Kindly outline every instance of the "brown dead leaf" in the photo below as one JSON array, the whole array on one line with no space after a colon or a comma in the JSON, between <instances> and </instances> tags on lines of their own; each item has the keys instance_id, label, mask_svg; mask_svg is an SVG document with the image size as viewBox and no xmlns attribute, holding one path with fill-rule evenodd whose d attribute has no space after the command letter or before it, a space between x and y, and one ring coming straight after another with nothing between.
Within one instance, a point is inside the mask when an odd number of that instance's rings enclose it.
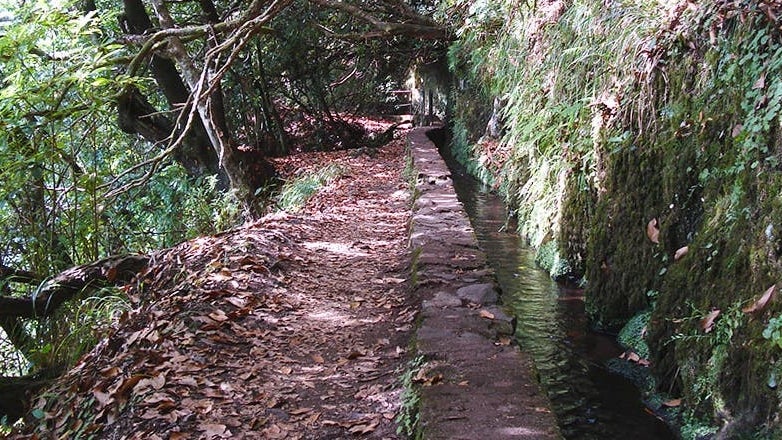
<instances>
[{"instance_id":1,"label":"brown dead leaf","mask_svg":"<svg viewBox=\"0 0 782 440\"><path fill-rule=\"evenodd\" d=\"M708 333L712 331L714 326L715 321L722 311L719 309L712 309L707 315L701 322L701 326L705 333Z\"/></svg>"},{"instance_id":2,"label":"brown dead leaf","mask_svg":"<svg viewBox=\"0 0 782 440\"><path fill-rule=\"evenodd\" d=\"M376 419L368 423L356 425L351 427L348 431L353 434L364 435L362 434L367 434L372 432L376 429L379 424L379 420Z\"/></svg>"},{"instance_id":3,"label":"brown dead leaf","mask_svg":"<svg viewBox=\"0 0 782 440\"><path fill-rule=\"evenodd\" d=\"M262 431L263 438L270 439L285 439L288 435L288 431L276 424L273 424Z\"/></svg>"},{"instance_id":4,"label":"brown dead leaf","mask_svg":"<svg viewBox=\"0 0 782 440\"><path fill-rule=\"evenodd\" d=\"M203 424L199 426L199 430L204 433L204 436L208 438L218 437L222 437L229 433L226 432L228 426L221 424Z\"/></svg>"},{"instance_id":5,"label":"brown dead leaf","mask_svg":"<svg viewBox=\"0 0 782 440\"><path fill-rule=\"evenodd\" d=\"M225 301L226 301L231 304L240 309L244 308L247 304L248 303L247 299L238 297L237 296L233 296L225 299Z\"/></svg>"},{"instance_id":6,"label":"brown dead leaf","mask_svg":"<svg viewBox=\"0 0 782 440\"><path fill-rule=\"evenodd\" d=\"M766 73L765 71L761 73L761 74L757 81L755 82L753 86L753 90L762 89L766 88L765 87Z\"/></svg>"},{"instance_id":7,"label":"brown dead leaf","mask_svg":"<svg viewBox=\"0 0 782 440\"><path fill-rule=\"evenodd\" d=\"M225 312L219 309L218 309L208 315L209 317L215 321L219 322L223 322L229 319Z\"/></svg>"},{"instance_id":8,"label":"brown dead leaf","mask_svg":"<svg viewBox=\"0 0 782 440\"><path fill-rule=\"evenodd\" d=\"M384 278L383 280L389 283L398 284L404 283L407 280L403 278L387 277L389 278Z\"/></svg>"},{"instance_id":9,"label":"brown dead leaf","mask_svg":"<svg viewBox=\"0 0 782 440\"><path fill-rule=\"evenodd\" d=\"M658 221L656 218L652 218L648 223L646 228L647 235L651 242L656 243L654 244L659 244L659 237L660 231L658 227Z\"/></svg>"},{"instance_id":10,"label":"brown dead leaf","mask_svg":"<svg viewBox=\"0 0 782 440\"><path fill-rule=\"evenodd\" d=\"M160 390L164 386L166 382L166 378L164 373L161 373L156 376L150 379L150 381L152 388L156 390Z\"/></svg>"},{"instance_id":11,"label":"brown dead leaf","mask_svg":"<svg viewBox=\"0 0 782 440\"><path fill-rule=\"evenodd\" d=\"M197 381L194 377L190 376L186 376L176 379L176 384L193 387L199 386Z\"/></svg>"},{"instance_id":12,"label":"brown dead leaf","mask_svg":"<svg viewBox=\"0 0 782 440\"><path fill-rule=\"evenodd\" d=\"M144 378L144 376L140 374L137 374L125 379L115 393L114 397L118 402L123 403L126 401L129 396L131 391L138 383L138 382Z\"/></svg>"},{"instance_id":13,"label":"brown dead leaf","mask_svg":"<svg viewBox=\"0 0 782 440\"><path fill-rule=\"evenodd\" d=\"M633 352L629 352L626 357L627 360L631 362L635 362L637 363L641 359L639 355L637 353Z\"/></svg>"},{"instance_id":14,"label":"brown dead leaf","mask_svg":"<svg viewBox=\"0 0 782 440\"><path fill-rule=\"evenodd\" d=\"M94 389L92 393L98 403L98 409L101 409L113 401L113 398L107 393L102 392Z\"/></svg>"},{"instance_id":15,"label":"brown dead leaf","mask_svg":"<svg viewBox=\"0 0 782 440\"><path fill-rule=\"evenodd\" d=\"M674 257L674 261L677 261L682 258L687 254L689 250L688 246L685 246L680 248L675 252Z\"/></svg>"},{"instance_id":16,"label":"brown dead leaf","mask_svg":"<svg viewBox=\"0 0 782 440\"><path fill-rule=\"evenodd\" d=\"M363 352L357 349L353 349L347 356L348 361L349 360L354 360L365 355Z\"/></svg>"},{"instance_id":17,"label":"brown dead leaf","mask_svg":"<svg viewBox=\"0 0 782 440\"><path fill-rule=\"evenodd\" d=\"M732 130L732 137L734 138L738 137L741 133L743 129L743 125L742 124L738 124L734 126Z\"/></svg>"},{"instance_id":18,"label":"brown dead leaf","mask_svg":"<svg viewBox=\"0 0 782 440\"><path fill-rule=\"evenodd\" d=\"M309 357L311 357L311 359L317 363L321 364L325 362L324 358L319 354L313 354Z\"/></svg>"},{"instance_id":19,"label":"brown dead leaf","mask_svg":"<svg viewBox=\"0 0 782 440\"><path fill-rule=\"evenodd\" d=\"M508 336L501 336L495 343L495 345L502 346L508 346L510 345L512 341L510 337Z\"/></svg>"},{"instance_id":20,"label":"brown dead leaf","mask_svg":"<svg viewBox=\"0 0 782 440\"><path fill-rule=\"evenodd\" d=\"M493 320L495 317L495 315L487 310L483 309L481 311L480 309L479 315L480 317Z\"/></svg>"},{"instance_id":21,"label":"brown dead leaf","mask_svg":"<svg viewBox=\"0 0 782 440\"><path fill-rule=\"evenodd\" d=\"M682 401L681 397L677 399L672 399L662 403L663 406L670 407L676 407L680 406L682 402Z\"/></svg>"},{"instance_id":22,"label":"brown dead leaf","mask_svg":"<svg viewBox=\"0 0 782 440\"><path fill-rule=\"evenodd\" d=\"M118 274L118 270L116 266L115 267L111 267L107 270L105 275L106 277L107 282L112 283L115 281Z\"/></svg>"},{"instance_id":23,"label":"brown dead leaf","mask_svg":"<svg viewBox=\"0 0 782 440\"><path fill-rule=\"evenodd\" d=\"M756 301L751 305L742 309L743 312L748 314L762 311L775 297L776 289L776 283L766 290L762 296Z\"/></svg>"},{"instance_id":24,"label":"brown dead leaf","mask_svg":"<svg viewBox=\"0 0 782 440\"><path fill-rule=\"evenodd\" d=\"M109 378L114 377L118 375L120 371L118 367L114 366L113 367L109 367L101 370L100 372L103 377L105 377Z\"/></svg>"}]
</instances>

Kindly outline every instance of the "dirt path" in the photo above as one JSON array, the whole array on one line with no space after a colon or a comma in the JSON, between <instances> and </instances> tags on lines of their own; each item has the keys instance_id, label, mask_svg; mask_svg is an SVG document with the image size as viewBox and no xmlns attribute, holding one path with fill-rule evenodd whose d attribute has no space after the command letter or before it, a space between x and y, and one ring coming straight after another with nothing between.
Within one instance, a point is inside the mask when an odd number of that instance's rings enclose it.
<instances>
[{"instance_id":1,"label":"dirt path","mask_svg":"<svg viewBox=\"0 0 782 440\"><path fill-rule=\"evenodd\" d=\"M301 213L277 215L218 236L200 238L154 255L154 264L137 285L127 287L138 308L123 317L111 336L87 355L35 404L36 432L41 438L142 438L146 440L198 438L329 439L356 437L397 438L394 420L400 405L400 377L407 361L407 348L417 307L409 300L407 233L410 207L407 186L400 174L404 167L403 138L383 148L376 157L340 153L299 156L281 164L283 169L320 166L334 161L344 168L344 175L318 193Z\"/></svg>"}]
</instances>

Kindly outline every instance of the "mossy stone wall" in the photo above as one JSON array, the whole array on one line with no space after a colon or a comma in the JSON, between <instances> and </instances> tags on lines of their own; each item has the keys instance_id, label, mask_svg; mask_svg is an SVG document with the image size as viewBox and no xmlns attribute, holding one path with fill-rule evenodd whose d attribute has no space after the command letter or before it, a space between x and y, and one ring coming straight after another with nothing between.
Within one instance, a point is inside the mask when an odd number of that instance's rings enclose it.
<instances>
[{"instance_id":1,"label":"mossy stone wall","mask_svg":"<svg viewBox=\"0 0 782 440\"><path fill-rule=\"evenodd\" d=\"M768 438L780 435L780 391L777 382L782 370L782 300L758 301L764 293L782 289L782 139L779 122L782 111L782 37L775 18L782 16L782 8L769 1L693 3L566 1L548 0L526 7L495 0L461 9L452 18L461 23L449 55L458 88L454 103L455 150L473 172L501 192L519 217L520 231L550 259L565 259L573 277L585 276L588 311L596 325L616 330L638 313L650 313L646 337L652 369L662 390L682 397L682 435L688 438L719 430L729 439L742 434ZM502 102L500 138L484 137L493 103Z\"/></svg>"}]
</instances>

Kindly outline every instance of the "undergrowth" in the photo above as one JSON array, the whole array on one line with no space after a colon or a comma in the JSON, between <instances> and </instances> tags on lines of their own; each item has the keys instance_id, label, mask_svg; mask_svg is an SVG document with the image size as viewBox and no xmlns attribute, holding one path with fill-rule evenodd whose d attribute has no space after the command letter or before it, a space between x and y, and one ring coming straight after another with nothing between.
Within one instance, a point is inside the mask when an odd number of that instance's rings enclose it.
<instances>
[{"instance_id":1,"label":"undergrowth","mask_svg":"<svg viewBox=\"0 0 782 440\"><path fill-rule=\"evenodd\" d=\"M421 438L421 432L419 423L420 419L420 402L421 396L413 379L425 363L425 358L420 355L411 360L401 378L401 382L403 389L400 408L395 420L397 424L397 433L404 435L410 439L417 439Z\"/></svg>"},{"instance_id":2,"label":"undergrowth","mask_svg":"<svg viewBox=\"0 0 782 440\"><path fill-rule=\"evenodd\" d=\"M344 168L337 164L330 164L318 170L295 178L282 186L276 198L276 204L279 209L290 212L298 212L314 194L321 188L332 182L345 173Z\"/></svg>"}]
</instances>

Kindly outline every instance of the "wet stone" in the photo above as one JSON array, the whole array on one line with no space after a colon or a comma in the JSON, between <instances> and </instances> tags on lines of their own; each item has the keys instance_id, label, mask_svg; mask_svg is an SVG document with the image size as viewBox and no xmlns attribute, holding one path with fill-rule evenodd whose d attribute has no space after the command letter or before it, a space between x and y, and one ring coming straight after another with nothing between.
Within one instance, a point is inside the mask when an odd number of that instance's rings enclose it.
<instances>
[{"instance_id":1,"label":"wet stone","mask_svg":"<svg viewBox=\"0 0 782 440\"><path fill-rule=\"evenodd\" d=\"M462 301L457 297L453 295L446 292L437 292L431 300L427 300L423 302L423 308L432 307L439 308L458 307L462 305Z\"/></svg>"},{"instance_id":2,"label":"wet stone","mask_svg":"<svg viewBox=\"0 0 782 440\"><path fill-rule=\"evenodd\" d=\"M456 296L462 300L468 302L482 305L487 304L496 304L499 299L499 294L494 288L493 284L489 283L482 283L480 284L474 284L462 287L456 291Z\"/></svg>"}]
</instances>

